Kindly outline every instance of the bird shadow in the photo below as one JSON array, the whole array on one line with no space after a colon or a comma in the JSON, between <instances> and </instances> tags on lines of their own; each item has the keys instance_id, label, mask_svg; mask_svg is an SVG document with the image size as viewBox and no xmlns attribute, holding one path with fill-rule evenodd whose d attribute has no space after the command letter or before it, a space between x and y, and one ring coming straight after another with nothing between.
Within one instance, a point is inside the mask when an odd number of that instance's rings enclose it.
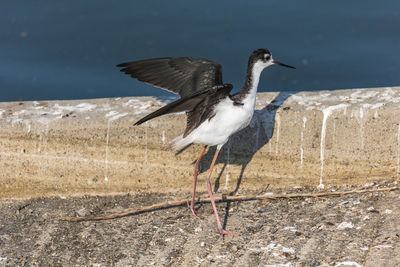
<instances>
[{"instance_id":1,"label":"bird shadow","mask_svg":"<svg viewBox=\"0 0 400 267\"><path fill-rule=\"evenodd\" d=\"M238 191L242 182L243 176L246 168L256 153L269 142L273 135L275 122L276 114L280 106L293 94L289 92L280 92L270 103L260 110L255 110L254 114L249 126L231 136L229 140L222 148L215 164L222 163L223 165L217 176L214 185L214 194L221 186L221 177L229 164L242 166L235 186L234 190L228 193L229 196L235 195ZM200 173L207 171L210 163L216 151L216 146L210 148L204 156L202 161L200 164ZM231 201L227 201L225 212L223 227L225 228L228 220Z\"/></svg>"}]
</instances>

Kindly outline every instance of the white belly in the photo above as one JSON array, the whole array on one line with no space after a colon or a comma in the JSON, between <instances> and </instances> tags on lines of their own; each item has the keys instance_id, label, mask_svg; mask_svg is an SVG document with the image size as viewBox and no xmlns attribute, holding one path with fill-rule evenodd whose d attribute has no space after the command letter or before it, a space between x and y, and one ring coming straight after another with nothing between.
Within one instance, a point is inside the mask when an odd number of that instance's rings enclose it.
<instances>
[{"instance_id":1,"label":"white belly","mask_svg":"<svg viewBox=\"0 0 400 267\"><path fill-rule=\"evenodd\" d=\"M193 143L213 146L214 145L219 145L220 147L227 142L230 136L240 130L248 126L254 113L254 105L233 105L231 98L227 98L220 102L215 108L216 115L210 120L206 120L187 137Z\"/></svg>"}]
</instances>

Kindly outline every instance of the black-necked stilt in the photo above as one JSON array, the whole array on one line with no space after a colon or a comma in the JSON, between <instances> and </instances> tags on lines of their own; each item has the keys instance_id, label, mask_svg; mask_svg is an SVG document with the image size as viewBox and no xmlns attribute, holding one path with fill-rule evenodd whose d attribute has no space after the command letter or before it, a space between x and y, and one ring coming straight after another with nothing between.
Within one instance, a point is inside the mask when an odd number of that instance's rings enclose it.
<instances>
[{"instance_id":1,"label":"black-necked stilt","mask_svg":"<svg viewBox=\"0 0 400 267\"><path fill-rule=\"evenodd\" d=\"M194 207L197 178L199 171L199 163L208 146L218 145L206 178L207 189L210 196L213 209L217 222L219 232L223 235L230 233L223 228L218 215L210 183L210 177L220 149L228 140L231 135L248 126L254 113L257 89L261 72L265 68L273 64L295 68L273 60L270 52L266 49L258 49L253 52L249 58L246 79L242 90L234 95L230 95L233 85L222 83L222 66L218 63L207 59L186 57L172 58L160 58L136 61L119 64L118 67L122 67L121 71L138 80L181 95L180 99L165 106L137 121L134 125L139 125L146 121L162 115L178 112L186 112L187 118L187 125L183 134L172 140L170 144L173 149L180 149L192 143L205 145L194 166L194 180L192 198L190 208L193 214L197 217Z\"/></svg>"}]
</instances>

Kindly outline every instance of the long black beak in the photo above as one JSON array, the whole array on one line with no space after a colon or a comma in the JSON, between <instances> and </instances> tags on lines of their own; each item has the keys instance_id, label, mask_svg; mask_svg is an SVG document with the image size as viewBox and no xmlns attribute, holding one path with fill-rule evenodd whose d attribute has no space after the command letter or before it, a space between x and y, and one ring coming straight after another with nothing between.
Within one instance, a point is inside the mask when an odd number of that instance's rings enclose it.
<instances>
[{"instance_id":1,"label":"long black beak","mask_svg":"<svg viewBox=\"0 0 400 267\"><path fill-rule=\"evenodd\" d=\"M272 63L278 65L289 68L296 69L295 67L284 64L274 60Z\"/></svg>"}]
</instances>

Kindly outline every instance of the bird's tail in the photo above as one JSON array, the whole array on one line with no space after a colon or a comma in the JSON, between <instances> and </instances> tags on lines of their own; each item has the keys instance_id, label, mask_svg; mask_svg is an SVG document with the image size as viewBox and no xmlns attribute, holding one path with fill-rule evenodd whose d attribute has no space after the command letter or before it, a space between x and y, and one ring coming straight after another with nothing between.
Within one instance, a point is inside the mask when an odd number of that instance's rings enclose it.
<instances>
[{"instance_id":1,"label":"bird's tail","mask_svg":"<svg viewBox=\"0 0 400 267\"><path fill-rule=\"evenodd\" d=\"M182 133L182 135L180 135L175 138L169 143L169 147L174 150L178 150L192 143L188 136L184 138Z\"/></svg>"}]
</instances>

